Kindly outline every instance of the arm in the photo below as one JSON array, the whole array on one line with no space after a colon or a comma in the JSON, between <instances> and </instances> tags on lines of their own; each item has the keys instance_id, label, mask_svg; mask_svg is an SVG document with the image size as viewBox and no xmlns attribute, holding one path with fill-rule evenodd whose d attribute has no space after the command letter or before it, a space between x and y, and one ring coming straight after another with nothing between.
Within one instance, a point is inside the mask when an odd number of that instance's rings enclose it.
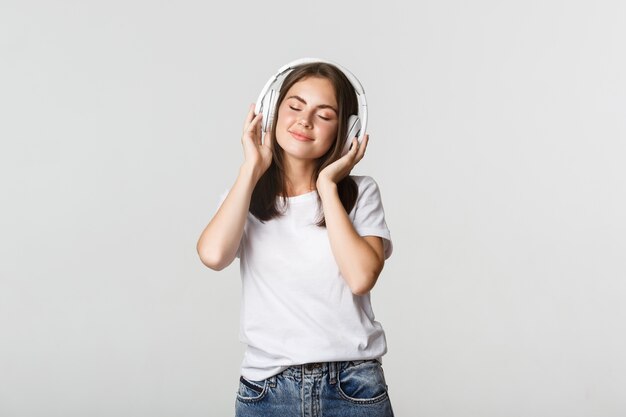
<instances>
[{"instance_id":1,"label":"arm","mask_svg":"<svg viewBox=\"0 0 626 417\"><path fill-rule=\"evenodd\" d=\"M202 233L197 244L197 251L203 264L214 270L219 271L231 264L234 259L242 237L252 194L258 178L252 169L242 166L235 183L222 204Z\"/></svg>"},{"instance_id":2,"label":"arm","mask_svg":"<svg viewBox=\"0 0 626 417\"><path fill-rule=\"evenodd\" d=\"M332 251L341 273L353 293L357 295L367 294L374 286L383 268L385 259L382 238L375 236L369 236L361 237L356 231L338 196L337 187L337 182L349 174L354 165L363 158L369 139L369 134L366 134L361 145L355 137L352 142L352 147L348 153L322 170L319 175L316 184L321 200Z\"/></svg>"},{"instance_id":3,"label":"arm","mask_svg":"<svg viewBox=\"0 0 626 417\"><path fill-rule=\"evenodd\" d=\"M211 269L219 271L231 264L236 254L241 240L249 209L252 194L258 180L271 164L273 141L271 132L267 132L262 142L261 122L262 113L254 115L254 104L251 104L244 124L242 140L245 160L241 167L235 183L220 207L202 233L197 244L197 251L202 262Z\"/></svg>"},{"instance_id":4,"label":"arm","mask_svg":"<svg viewBox=\"0 0 626 417\"><path fill-rule=\"evenodd\" d=\"M352 292L357 295L363 295L367 293L373 288L384 265L384 256L382 238L375 236L368 236L362 237L358 235L339 198L336 183L329 183L317 190L320 194L332 252L338 265L342 275L348 284Z\"/></svg>"}]
</instances>

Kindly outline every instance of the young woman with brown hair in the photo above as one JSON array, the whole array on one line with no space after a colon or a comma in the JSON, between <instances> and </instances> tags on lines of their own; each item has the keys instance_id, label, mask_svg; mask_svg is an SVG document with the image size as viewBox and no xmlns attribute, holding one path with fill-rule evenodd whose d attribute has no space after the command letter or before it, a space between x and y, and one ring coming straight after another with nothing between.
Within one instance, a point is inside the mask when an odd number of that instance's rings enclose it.
<instances>
[{"instance_id":1,"label":"young woman with brown hair","mask_svg":"<svg viewBox=\"0 0 626 417\"><path fill-rule=\"evenodd\" d=\"M202 262L211 269L220 270L231 264L235 257L240 258L242 290L240 339L247 345L236 398L236 417L258 416L393 416L381 358L387 351L384 330L374 318L369 295L392 251L391 237L386 224L379 188L370 176L350 176L351 169L363 158L370 136L365 134L361 144L355 136L347 153L343 150L351 119L360 109L354 85L338 65L323 61L298 65L283 79L270 126L262 139L262 113L255 114L252 104L244 124L242 142L245 158L234 185L222 195L217 211L199 238L197 249Z\"/></svg>"}]
</instances>

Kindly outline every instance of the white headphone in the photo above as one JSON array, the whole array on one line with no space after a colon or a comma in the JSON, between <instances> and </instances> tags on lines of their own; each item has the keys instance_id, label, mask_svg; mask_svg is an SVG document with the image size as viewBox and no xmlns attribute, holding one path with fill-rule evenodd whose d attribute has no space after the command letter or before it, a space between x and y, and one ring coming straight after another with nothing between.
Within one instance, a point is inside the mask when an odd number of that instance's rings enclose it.
<instances>
[{"instance_id":1,"label":"white headphone","mask_svg":"<svg viewBox=\"0 0 626 417\"><path fill-rule=\"evenodd\" d=\"M358 115L350 115L348 122L348 128L342 155L347 153L354 137L358 135L358 142L361 143L366 131L367 121L367 103L363 87L356 77L348 70L335 62L314 58L302 58L289 63L280 68L276 74L270 78L261 91L256 103L255 110L255 115L262 111L262 129L265 133L272 124L276 103L278 99L281 87L286 76L299 65L318 62L331 64L341 70L351 83L356 93L358 101Z\"/></svg>"}]
</instances>

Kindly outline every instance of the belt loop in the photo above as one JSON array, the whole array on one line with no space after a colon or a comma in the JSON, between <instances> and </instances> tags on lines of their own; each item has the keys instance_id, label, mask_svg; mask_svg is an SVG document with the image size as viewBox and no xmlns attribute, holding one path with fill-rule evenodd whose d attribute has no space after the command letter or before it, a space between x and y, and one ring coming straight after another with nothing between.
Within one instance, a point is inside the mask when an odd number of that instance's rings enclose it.
<instances>
[{"instance_id":1,"label":"belt loop","mask_svg":"<svg viewBox=\"0 0 626 417\"><path fill-rule=\"evenodd\" d=\"M334 361L336 362L330 362L329 365L329 372L330 384L332 385L336 384L337 380L338 366L338 362Z\"/></svg>"},{"instance_id":2,"label":"belt loop","mask_svg":"<svg viewBox=\"0 0 626 417\"><path fill-rule=\"evenodd\" d=\"M270 377L268 383L269 381L269 386L273 388L276 387L276 375Z\"/></svg>"}]
</instances>

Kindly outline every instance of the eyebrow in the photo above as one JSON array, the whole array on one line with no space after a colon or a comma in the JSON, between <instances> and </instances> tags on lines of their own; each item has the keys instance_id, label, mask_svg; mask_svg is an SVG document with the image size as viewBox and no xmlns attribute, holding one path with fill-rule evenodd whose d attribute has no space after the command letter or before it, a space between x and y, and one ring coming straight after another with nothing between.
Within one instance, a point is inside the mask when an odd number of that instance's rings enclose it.
<instances>
[{"instance_id":1,"label":"eyebrow","mask_svg":"<svg viewBox=\"0 0 626 417\"><path fill-rule=\"evenodd\" d=\"M333 110L337 115L338 113L338 112L333 106L326 104L322 104L316 107L319 108L327 108ZM300 97L296 95L292 95L292 96L287 97L287 99L294 98L302 103L306 105L307 104L305 100Z\"/></svg>"}]
</instances>

